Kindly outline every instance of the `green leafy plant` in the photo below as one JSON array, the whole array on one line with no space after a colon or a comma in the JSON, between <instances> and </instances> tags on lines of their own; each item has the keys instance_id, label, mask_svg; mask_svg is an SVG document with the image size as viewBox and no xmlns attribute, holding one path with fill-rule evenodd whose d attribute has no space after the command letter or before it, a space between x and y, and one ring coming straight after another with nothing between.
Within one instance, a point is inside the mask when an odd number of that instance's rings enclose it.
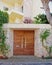
<instances>
[{"instance_id":1,"label":"green leafy plant","mask_svg":"<svg viewBox=\"0 0 52 65\"><path fill-rule=\"evenodd\" d=\"M40 36L41 40L46 40L49 35L50 35L50 31L46 29L46 30L41 33Z\"/></svg>"},{"instance_id":2,"label":"green leafy plant","mask_svg":"<svg viewBox=\"0 0 52 65\"><path fill-rule=\"evenodd\" d=\"M37 15L35 18L34 16L34 20L33 23L38 24L49 24L48 20L47 19L45 14L41 14Z\"/></svg>"},{"instance_id":3,"label":"green leafy plant","mask_svg":"<svg viewBox=\"0 0 52 65\"><path fill-rule=\"evenodd\" d=\"M0 11L0 25L1 27L4 23L8 23L9 19L9 16L7 12Z\"/></svg>"},{"instance_id":4,"label":"green leafy plant","mask_svg":"<svg viewBox=\"0 0 52 65\"><path fill-rule=\"evenodd\" d=\"M9 49L9 45L8 45L5 43L6 39L6 37L2 28L0 28L0 52L2 52L3 56L6 56L7 52L8 54Z\"/></svg>"},{"instance_id":5,"label":"green leafy plant","mask_svg":"<svg viewBox=\"0 0 52 65\"><path fill-rule=\"evenodd\" d=\"M6 56L9 50L9 45L5 43L6 39L6 37L3 29L3 25L4 23L8 23L9 19L9 16L7 12L0 11L0 51L3 55L3 56L7 57Z\"/></svg>"},{"instance_id":6,"label":"green leafy plant","mask_svg":"<svg viewBox=\"0 0 52 65\"><path fill-rule=\"evenodd\" d=\"M46 50L50 58L52 50L52 46L48 47L50 46L45 46L44 43L45 43L44 40L45 42L47 38L50 34L50 31L48 30L43 31L40 35L41 41L42 41L42 45Z\"/></svg>"}]
</instances>

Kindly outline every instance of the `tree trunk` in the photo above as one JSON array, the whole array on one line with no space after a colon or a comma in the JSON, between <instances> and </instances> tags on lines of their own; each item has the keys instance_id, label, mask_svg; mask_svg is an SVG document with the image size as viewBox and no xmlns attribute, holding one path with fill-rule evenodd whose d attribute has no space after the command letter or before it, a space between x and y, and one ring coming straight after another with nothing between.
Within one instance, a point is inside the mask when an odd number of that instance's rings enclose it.
<instances>
[{"instance_id":1,"label":"tree trunk","mask_svg":"<svg viewBox=\"0 0 52 65\"><path fill-rule=\"evenodd\" d=\"M52 17L50 13L50 9L48 3L49 5L49 0L41 0L42 3L46 14L48 21L51 25L52 27Z\"/></svg>"}]
</instances>

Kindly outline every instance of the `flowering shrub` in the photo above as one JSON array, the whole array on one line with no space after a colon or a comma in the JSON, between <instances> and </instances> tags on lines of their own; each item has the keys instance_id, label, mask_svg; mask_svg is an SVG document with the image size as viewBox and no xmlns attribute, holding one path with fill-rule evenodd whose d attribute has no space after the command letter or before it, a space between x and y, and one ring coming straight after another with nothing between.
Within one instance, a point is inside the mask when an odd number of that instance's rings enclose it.
<instances>
[{"instance_id":1,"label":"flowering shrub","mask_svg":"<svg viewBox=\"0 0 52 65\"><path fill-rule=\"evenodd\" d=\"M23 22L28 24L29 22L31 24L33 22L31 18L27 17L25 17Z\"/></svg>"}]
</instances>

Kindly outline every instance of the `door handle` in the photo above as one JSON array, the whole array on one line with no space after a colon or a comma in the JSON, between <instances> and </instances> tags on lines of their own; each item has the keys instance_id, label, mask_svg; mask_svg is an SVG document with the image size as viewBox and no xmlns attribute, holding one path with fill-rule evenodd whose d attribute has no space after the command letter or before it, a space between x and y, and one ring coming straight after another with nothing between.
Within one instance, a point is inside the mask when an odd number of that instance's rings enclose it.
<instances>
[{"instance_id":1,"label":"door handle","mask_svg":"<svg viewBox=\"0 0 52 65\"><path fill-rule=\"evenodd\" d=\"M22 37L21 48L23 48L23 37Z\"/></svg>"},{"instance_id":2,"label":"door handle","mask_svg":"<svg viewBox=\"0 0 52 65\"><path fill-rule=\"evenodd\" d=\"M25 49L26 47L26 37L24 42L25 44Z\"/></svg>"},{"instance_id":3,"label":"door handle","mask_svg":"<svg viewBox=\"0 0 52 65\"><path fill-rule=\"evenodd\" d=\"M22 47L26 48L26 38L22 37L21 48L24 48Z\"/></svg>"}]
</instances>

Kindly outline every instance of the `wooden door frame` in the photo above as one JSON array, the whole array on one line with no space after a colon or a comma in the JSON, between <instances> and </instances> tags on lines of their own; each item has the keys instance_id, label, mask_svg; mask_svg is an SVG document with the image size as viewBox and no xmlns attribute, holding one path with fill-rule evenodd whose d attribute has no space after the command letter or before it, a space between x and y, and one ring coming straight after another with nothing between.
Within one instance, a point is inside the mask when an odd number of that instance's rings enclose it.
<instances>
[{"instance_id":1,"label":"wooden door frame","mask_svg":"<svg viewBox=\"0 0 52 65\"><path fill-rule=\"evenodd\" d=\"M13 29L13 56L16 56L14 55L14 30L17 30L18 31L18 29ZM35 56L35 40L34 40L34 55L33 56ZM32 31L34 31L34 39L35 39L35 30L32 30ZM27 30L22 29L23 31L27 31L28 29ZM19 30L20 32L21 30ZM20 54L19 56L21 56ZM31 30L30 30L31 31ZM29 55L28 55L29 56Z\"/></svg>"}]
</instances>

